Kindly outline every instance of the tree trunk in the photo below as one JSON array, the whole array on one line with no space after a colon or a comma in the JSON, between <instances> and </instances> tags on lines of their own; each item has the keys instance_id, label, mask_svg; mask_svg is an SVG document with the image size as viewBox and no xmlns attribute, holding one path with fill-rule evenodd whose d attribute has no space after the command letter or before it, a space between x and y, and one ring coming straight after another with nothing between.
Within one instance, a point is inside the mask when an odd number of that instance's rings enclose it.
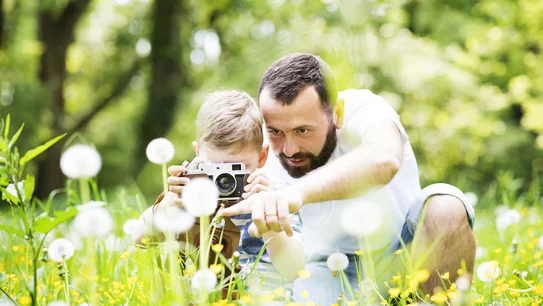
<instances>
[{"instance_id":1,"label":"tree trunk","mask_svg":"<svg viewBox=\"0 0 543 306\"><path fill-rule=\"evenodd\" d=\"M176 0L155 0L153 6L151 43L152 47L150 58L151 62L151 77L147 105L139 128L138 147L135 153L134 176L138 174L146 163L145 148L152 139L165 136L174 122L175 111L180 102L179 97L180 91L186 83L182 68L182 49L183 43L181 29L182 21L186 20L187 12L184 1Z\"/></svg>"},{"instance_id":2,"label":"tree trunk","mask_svg":"<svg viewBox=\"0 0 543 306\"><path fill-rule=\"evenodd\" d=\"M3 37L4 37L5 21L4 9L3 4L3 0L0 0L0 49L2 49L4 40Z\"/></svg>"},{"instance_id":3,"label":"tree trunk","mask_svg":"<svg viewBox=\"0 0 543 306\"><path fill-rule=\"evenodd\" d=\"M40 11L38 18L38 36L40 41L44 47L44 51L41 56L40 61L39 78L42 83L48 89L48 106L55 115L51 128L54 136L61 135L64 131L62 124L62 119L65 113L64 85L66 76L66 56L68 46L73 42L75 25L89 5L90 0L71 0L57 19L48 11ZM45 152L39 163L38 168L36 195L40 198L44 198L54 189L63 187L64 182L64 178L60 169L60 159L62 146L64 142L61 141Z\"/></svg>"}]
</instances>

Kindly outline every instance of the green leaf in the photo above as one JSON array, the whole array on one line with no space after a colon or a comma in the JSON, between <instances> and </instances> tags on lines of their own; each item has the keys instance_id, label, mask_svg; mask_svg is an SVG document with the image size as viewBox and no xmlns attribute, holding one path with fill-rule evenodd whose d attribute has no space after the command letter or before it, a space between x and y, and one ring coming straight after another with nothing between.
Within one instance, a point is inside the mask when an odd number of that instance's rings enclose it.
<instances>
[{"instance_id":1,"label":"green leaf","mask_svg":"<svg viewBox=\"0 0 543 306\"><path fill-rule=\"evenodd\" d=\"M9 148L11 148L15 142L16 142L20 135L24 127L24 122L19 129L12 138L9 142L8 147Z\"/></svg>"},{"instance_id":2,"label":"green leaf","mask_svg":"<svg viewBox=\"0 0 543 306\"><path fill-rule=\"evenodd\" d=\"M27 175L25 180L24 181L24 193L26 201L29 202L32 197L34 191L35 185L35 179L33 176L29 175Z\"/></svg>"},{"instance_id":3,"label":"green leaf","mask_svg":"<svg viewBox=\"0 0 543 306\"><path fill-rule=\"evenodd\" d=\"M6 143L5 139L0 139L0 152L7 152L8 148L8 147Z\"/></svg>"},{"instance_id":4,"label":"green leaf","mask_svg":"<svg viewBox=\"0 0 543 306\"><path fill-rule=\"evenodd\" d=\"M2 193L2 199L10 201L13 205L18 205L19 201L18 197L15 196L8 192L5 188L1 187L0 186L0 190Z\"/></svg>"},{"instance_id":5,"label":"green leaf","mask_svg":"<svg viewBox=\"0 0 543 306\"><path fill-rule=\"evenodd\" d=\"M10 114L8 114L6 120L6 124L4 132L4 138L7 139L8 139L9 130L10 124Z\"/></svg>"},{"instance_id":6,"label":"green leaf","mask_svg":"<svg viewBox=\"0 0 543 306\"><path fill-rule=\"evenodd\" d=\"M60 224L68 220L77 215L78 211L75 207L71 207L64 211L54 211L54 217L50 217L46 215L39 216L34 222L33 227L34 231L40 233L47 234L51 230Z\"/></svg>"},{"instance_id":7,"label":"green leaf","mask_svg":"<svg viewBox=\"0 0 543 306\"><path fill-rule=\"evenodd\" d=\"M23 231L19 230L19 229L4 225L5 224L0 224L0 230L4 230L10 233L14 234L23 238L24 238L25 235Z\"/></svg>"},{"instance_id":8,"label":"green leaf","mask_svg":"<svg viewBox=\"0 0 543 306\"><path fill-rule=\"evenodd\" d=\"M9 180L5 177L0 177L0 186L2 186L3 187L8 185L9 184Z\"/></svg>"},{"instance_id":9,"label":"green leaf","mask_svg":"<svg viewBox=\"0 0 543 306\"><path fill-rule=\"evenodd\" d=\"M56 137L55 138L50 140L44 144L28 151L25 154L20 160L20 165L23 166L29 161L31 160L46 150L66 135L66 133Z\"/></svg>"}]
</instances>

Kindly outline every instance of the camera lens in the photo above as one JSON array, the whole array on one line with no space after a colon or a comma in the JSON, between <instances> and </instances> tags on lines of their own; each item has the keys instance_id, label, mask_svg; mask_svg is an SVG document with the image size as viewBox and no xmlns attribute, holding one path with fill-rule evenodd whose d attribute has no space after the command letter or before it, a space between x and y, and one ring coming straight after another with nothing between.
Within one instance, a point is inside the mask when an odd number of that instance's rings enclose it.
<instances>
[{"instance_id":1,"label":"camera lens","mask_svg":"<svg viewBox=\"0 0 543 306\"><path fill-rule=\"evenodd\" d=\"M236 188L236 182L235 178L231 175L227 173L222 173L217 177L216 181L216 185L219 191L219 195L225 196L230 195Z\"/></svg>"}]
</instances>

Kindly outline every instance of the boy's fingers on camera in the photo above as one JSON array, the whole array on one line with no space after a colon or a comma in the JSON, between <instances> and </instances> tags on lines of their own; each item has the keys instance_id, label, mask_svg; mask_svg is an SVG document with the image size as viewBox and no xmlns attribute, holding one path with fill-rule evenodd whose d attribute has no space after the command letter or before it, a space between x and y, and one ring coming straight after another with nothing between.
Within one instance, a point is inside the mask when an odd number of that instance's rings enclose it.
<instances>
[{"instance_id":1,"label":"boy's fingers on camera","mask_svg":"<svg viewBox=\"0 0 543 306\"><path fill-rule=\"evenodd\" d=\"M187 185L191 178L185 177L169 176L167 180L168 185Z\"/></svg>"},{"instance_id":2,"label":"boy's fingers on camera","mask_svg":"<svg viewBox=\"0 0 543 306\"><path fill-rule=\"evenodd\" d=\"M250 191L255 186L259 184L262 185L269 186L271 185L269 181L266 177L261 176L257 176L252 182L248 184L244 187L244 191Z\"/></svg>"},{"instance_id":3,"label":"boy's fingers on camera","mask_svg":"<svg viewBox=\"0 0 543 306\"><path fill-rule=\"evenodd\" d=\"M259 169L257 169L249 175L248 180L247 179L248 183L254 182L252 181L256 179L254 178L263 177L267 179L267 178L266 174L261 170Z\"/></svg>"},{"instance_id":4,"label":"boy's fingers on camera","mask_svg":"<svg viewBox=\"0 0 543 306\"><path fill-rule=\"evenodd\" d=\"M174 186L170 185L169 187L169 191L171 191L173 193L180 195L182 193L183 187L184 186Z\"/></svg>"},{"instance_id":5,"label":"boy's fingers on camera","mask_svg":"<svg viewBox=\"0 0 543 306\"><path fill-rule=\"evenodd\" d=\"M178 165L173 165L168 168L168 173L173 176L177 176L181 173L183 173L187 171L186 166Z\"/></svg>"},{"instance_id":6,"label":"boy's fingers on camera","mask_svg":"<svg viewBox=\"0 0 543 306\"><path fill-rule=\"evenodd\" d=\"M203 160L199 157L198 156L194 158L192 162L193 163L197 164L202 163L205 161ZM187 165L188 167L188 164Z\"/></svg>"},{"instance_id":7,"label":"boy's fingers on camera","mask_svg":"<svg viewBox=\"0 0 543 306\"><path fill-rule=\"evenodd\" d=\"M243 198L247 198L256 193L258 193L264 191L269 191L273 190L268 186L262 185L263 184L259 184L257 185L252 187L249 191L250 192L243 193L242 196Z\"/></svg>"}]
</instances>

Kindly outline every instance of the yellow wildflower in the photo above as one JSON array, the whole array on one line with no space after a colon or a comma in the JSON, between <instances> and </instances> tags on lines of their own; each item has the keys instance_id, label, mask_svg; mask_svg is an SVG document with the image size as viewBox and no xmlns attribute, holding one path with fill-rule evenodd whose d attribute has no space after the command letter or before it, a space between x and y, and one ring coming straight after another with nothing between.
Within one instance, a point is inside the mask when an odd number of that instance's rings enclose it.
<instances>
[{"instance_id":1,"label":"yellow wildflower","mask_svg":"<svg viewBox=\"0 0 543 306\"><path fill-rule=\"evenodd\" d=\"M400 293L400 289L398 288L391 288L388 290L389 296L393 298L397 297Z\"/></svg>"}]
</instances>

